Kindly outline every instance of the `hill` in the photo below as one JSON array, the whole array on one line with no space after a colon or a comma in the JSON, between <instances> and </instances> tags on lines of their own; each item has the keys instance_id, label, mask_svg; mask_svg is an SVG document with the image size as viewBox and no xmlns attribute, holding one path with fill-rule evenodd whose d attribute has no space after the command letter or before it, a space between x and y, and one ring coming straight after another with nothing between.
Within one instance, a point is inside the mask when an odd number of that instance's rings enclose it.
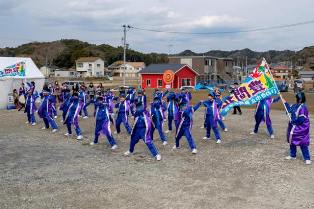
<instances>
[{"instance_id":1,"label":"hill","mask_svg":"<svg viewBox=\"0 0 314 209\"><path fill-rule=\"evenodd\" d=\"M247 56L248 65L249 64L256 64L258 60L264 56L269 63L273 63L285 61L290 61L295 59L295 52L293 51L287 50L281 51L271 50L264 52L256 52L246 48L247 49L229 51L213 50L203 53L196 53L190 50L186 50L178 54L178 55L183 56L193 56L200 55L198 56L206 55L204 56L223 57L234 58L234 59L244 63ZM310 54L314 55L314 52Z\"/></svg>"},{"instance_id":2,"label":"hill","mask_svg":"<svg viewBox=\"0 0 314 209\"><path fill-rule=\"evenodd\" d=\"M74 67L76 58L77 59L84 56L97 56L103 58L108 66L109 65L118 60L123 60L123 47L114 47L107 44L96 45L72 39L63 39L58 41L48 42L34 42L21 45L15 48L0 48L0 56L24 56L31 57L39 67L45 65L46 61L50 65L54 65L63 68L69 68ZM244 64L247 56L248 64L256 64L261 57L265 57L269 63L274 63L286 61L295 61L302 59L304 64L309 57L314 57L314 46L309 46L297 52L287 50L281 51L271 50L264 52L258 52L247 49L227 51L217 50L213 50L203 53L196 53L190 50L186 50L175 55L186 56L200 56L204 55L208 56L233 58L240 63ZM152 53L147 54L130 49L127 49L127 61L143 61L148 65L152 63L168 63L168 54Z\"/></svg>"},{"instance_id":3,"label":"hill","mask_svg":"<svg viewBox=\"0 0 314 209\"><path fill-rule=\"evenodd\" d=\"M0 56L24 56L31 57L34 61L39 67L45 65L47 59L47 64L57 66L61 68L69 68L74 67L76 58L77 59L80 57L91 56L95 56L103 58L106 62L106 66L118 60L123 60L123 47L115 47L105 44L97 45L72 39L62 39L62 40L50 42L34 42L21 45L15 48L6 48L0 49ZM147 64L156 63L164 63L168 62L168 58L166 54L151 53L147 54L142 53L128 48L127 53L127 61L142 61Z\"/></svg>"}]
</instances>

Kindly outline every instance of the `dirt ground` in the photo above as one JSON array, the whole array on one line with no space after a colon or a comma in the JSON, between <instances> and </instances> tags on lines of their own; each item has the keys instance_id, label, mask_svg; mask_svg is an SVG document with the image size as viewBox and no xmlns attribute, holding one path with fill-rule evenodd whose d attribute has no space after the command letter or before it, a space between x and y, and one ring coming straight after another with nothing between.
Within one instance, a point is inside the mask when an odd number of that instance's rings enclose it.
<instances>
[{"instance_id":1,"label":"dirt ground","mask_svg":"<svg viewBox=\"0 0 314 209\"><path fill-rule=\"evenodd\" d=\"M297 161L287 161L283 158L288 155L288 145L285 140L287 119L283 111L273 110L271 114L276 137L273 141L267 135L263 124L258 135L254 136L248 135L253 125L253 110L245 109L243 116L229 114L225 122L230 132L221 132L223 143L218 145L212 140L208 141L202 140L206 130L199 128L203 123L203 110L199 109L195 114L194 119L193 135L199 152L195 155L191 154L184 137L181 141L182 149L175 151L171 149L174 142L174 133L168 134L169 144L164 148L156 135L155 143L159 150L163 161L156 161L149 154L144 144L140 142L136 147L135 154L129 157L122 156L129 146L129 138L125 133L125 128L120 136L115 135L119 148L114 151L110 150L106 140L102 137L99 145L93 146L87 144L93 139L94 123L93 118L79 120L85 138L82 144L73 138L67 138L63 135L66 131L65 127L61 126L60 131L54 134L49 130L41 130L43 124L42 120L34 127L24 123L26 119L25 114L14 111L0 111L0 183L0 208L29 208L33 209L54 208L134 208L138 209L145 208L245 208L249 209L260 208L314 208L314 165L305 166L299 151Z\"/></svg>"}]
</instances>

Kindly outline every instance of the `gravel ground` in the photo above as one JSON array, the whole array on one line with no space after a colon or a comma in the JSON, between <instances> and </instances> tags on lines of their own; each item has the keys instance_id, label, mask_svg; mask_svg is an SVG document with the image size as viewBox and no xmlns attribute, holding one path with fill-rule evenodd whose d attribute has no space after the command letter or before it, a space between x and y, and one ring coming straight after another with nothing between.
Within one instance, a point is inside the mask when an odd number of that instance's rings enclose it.
<instances>
[{"instance_id":1,"label":"gravel ground","mask_svg":"<svg viewBox=\"0 0 314 209\"><path fill-rule=\"evenodd\" d=\"M209 141L202 140L205 130L200 128L203 123L203 110L196 112L194 118L193 134L198 147L198 154L192 155L188 148L185 138L181 139L182 148L176 151L170 150L173 145L174 133L168 134L170 144L163 148L159 139L154 140L162 156L162 161L158 162L151 158L143 142L138 144L134 155L130 157L122 156L129 146L129 137L124 133L116 137L119 148L112 152L103 137L98 146L89 146L88 142L93 138L94 122L92 118L79 120L85 138L82 144L73 138L64 138L65 126L61 127L60 131L54 134L47 130L41 130L43 124L40 120L38 125L33 127L24 123L26 118L24 114L13 111L0 111L1 120L0 125L0 208L29 208L33 209L52 208L182 208L268 208L314 208L314 165L306 166L303 162L299 151L297 160L289 162L283 159L288 153L288 146L285 140L287 121L284 111L272 111L273 127L276 133L276 139L272 140L267 136L265 125L261 127L259 135L253 136L248 134L253 123L253 110L245 109L243 115L229 115L225 121L230 132L222 133L223 143L217 146L213 140Z\"/></svg>"}]
</instances>

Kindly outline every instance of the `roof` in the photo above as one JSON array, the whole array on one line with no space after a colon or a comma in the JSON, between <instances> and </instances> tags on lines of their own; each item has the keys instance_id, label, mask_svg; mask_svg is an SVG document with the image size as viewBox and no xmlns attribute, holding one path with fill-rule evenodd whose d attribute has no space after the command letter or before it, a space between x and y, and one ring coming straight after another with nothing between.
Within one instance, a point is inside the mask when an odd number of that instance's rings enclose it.
<instances>
[{"instance_id":1,"label":"roof","mask_svg":"<svg viewBox=\"0 0 314 209\"><path fill-rule=\"evenodd\" d=\"M190 55L185 56L183 55L181 56L168 56L169 60L171 58L177 58L175 59L181 58L179 59L192 58L207 58L214 59L218 59L218 57L210 56L206 56L194 55L188 56Z\"/></svg>"},{"instance_id":2,"label":"roof","mask_svg":"<svg viewBox=\"0 0 314 209\"><path fill-rule=\"evenodd\" d=\"M2 70L7 67L11 66L20 62L25 62L25 78L44 78L44 76L42 73L35 64L31 58L25 57L0 57L0 70ZM8 77L7 77L5 78L10 78ZM15 76L14 78L16 78Z\"/></svg>"},{"instance_id":3,"label":"roof","mask_svg":"<svg viewBox=\"0 0 314 209\"><path fill-rule=\"evenodd\" d=\"M299 71L299 75L314 75L314 71Z\"/></svg>"},{"instance_id":4,"label":"roof","mask_svg":"<svg viewBox=\"0 0 314 209\"><path fill-rule=\"evenodd\" d=\"M134 67L135 68L140 68L145 66L145 63L143 62L126 62L126 64L127 64ZM119 66L123 65L123 61L119 60L120 61L117 61L113 63L109 66L109 68L116 67L121 67Z\"/></svg>"},{"instance_id":5,"label":"roof","mask_svg":"<svg viewBox=\"0 0 314 209\"><path fill-rule=\"evenodd\" d=\"M206 55L202 56L198 55L186 56L182 55L184 56L168 56L169 59L173 58L178 59L191 59L196 58L211 59L224 60L229 61L233 61L233 58L223 57L207 56Z\"/></svg>"},{"instance_id":6,"label":"roof","mask_svg":"<svg viewBox=\"0 0 314 209\"><path fill-rule=\"evenodd\" d=\"M103 58L97 57L82 57L78 59L77 58L76 62L94 62L99 59L103 60L101 59Z\"/></svg>"},{"instance_id":7,"label":"roof","mask_svg":"<svg viewBox=\"0 0 314 209\"><path fill-rule=\"evenodd\" d=\"M128 64L134 67L135 68L140 68L145 66L145 63L143 62L129 62L125 63Z\"/></svg>"},{"instance_id":8,"label":"roof","mask_svg":"<svg viewBox=\"0 0 314 209\"><path fill-rule=\"evenodd\" d=\"M175 73L182 69L182 68L186 66L190 68L195 74L199 75L199 73L194 70L189 66L185 64L152 64L139 71L140 74L162 74L167 70L171 70Z\"/></svg>"},{"instance_id":9,"label":"roof","mask_svg":"<svg viewBox=\"0 0 314 209\"><path fill-rule=\"evenodd\" d=\"M57 72L63 71L68 72L72 72L77 70L73 69L67 69L63 68L59 68L54 70Z\"/></svg>"},{"instance_id":10,"label":"roof","mask_svg":"<svg viewBox=\"0 0 314 209\"><path fill-rule=\"evenodd\" d=\"M271 69L278 70L287 70L292 69L288 66L282 65L278 65L271 67Z\"/></svg>"}]
</instances>

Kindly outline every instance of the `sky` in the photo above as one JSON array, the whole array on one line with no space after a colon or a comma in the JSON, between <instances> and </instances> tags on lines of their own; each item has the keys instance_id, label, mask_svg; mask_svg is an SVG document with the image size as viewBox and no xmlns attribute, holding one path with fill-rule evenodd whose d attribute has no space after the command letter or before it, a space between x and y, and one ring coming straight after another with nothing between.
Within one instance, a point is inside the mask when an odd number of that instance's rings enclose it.
<instances>
[{"instance_id":1,"label":"sky","mask_svg":"<svg viewBox=\"0 0 314 209\"><path fill-rule=\"evenodd\" d=\"M108 44L116 46L122 45L123 30L122 25L128 25L139 28L167 31L178 31L192 33L200 33L244 30L282 25L314 20L314 0L308 0L211 0L52 0L0 0L0 47L13 47L33 41L51 41L63 39L77 39L97 44ZM187 49L200 53L212 50L231 50L247 48L257 51L264 51L272 49L279 50L289 49L294 50L299 50L307 46L314 45L314 24L309 24L275 30L244 33L239 33L208 35L174 34L143 31L132 28L127 31L127 42L130 48L144 52L177 53Z\"/></svg>"}]
</instances>

